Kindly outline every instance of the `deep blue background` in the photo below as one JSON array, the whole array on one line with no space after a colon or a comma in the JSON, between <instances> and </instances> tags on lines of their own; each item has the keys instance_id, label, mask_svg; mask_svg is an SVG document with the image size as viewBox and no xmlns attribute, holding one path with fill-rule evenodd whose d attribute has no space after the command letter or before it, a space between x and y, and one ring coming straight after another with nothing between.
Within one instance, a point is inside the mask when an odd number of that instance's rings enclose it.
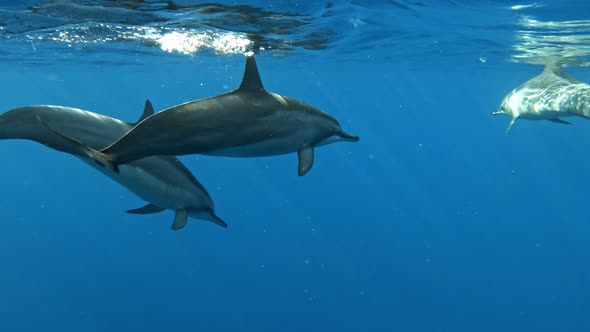
<instances>
[{"instance_id":1,"label":"deep blue background","mask_svg":"<svg viewBox=\"0 0 590 332\"><path fill-rule=\"evenodd\" d=\"M192 220L185 229L175 232L168 229L173 217L169 212L146 216L126 215L123 211L144 205L139 199L71 156L60 154L33 142L2 141L0 201L0 331L526 331L590 331L590 215L588 209L590 121L578 118L571 127L547 122L519 121L510 135L504 134L509 118L490 116L507 92L538 73L542 68L523 64L448 64L410 69L395 63L332 62L323 60L303 62L295 57L275 58L262 55L257 58L265 88L315 104L338 118L345 130L362 138L358 143L339 143L317 149L315 166L305 178L296 176L296 155L251 159L186 156L182 158L214 197L218 214L230 224L228 229ZM34 104L55 104L82 108L131 121L139 116L145 98L150 98L158 110L186 101L222 93L240 84L244 57L203 55L160 66L154 59L138 65L0 65L1 109ZM587 68L568 71L581 80L590 81Z\"/></svg>"}]
</instances>

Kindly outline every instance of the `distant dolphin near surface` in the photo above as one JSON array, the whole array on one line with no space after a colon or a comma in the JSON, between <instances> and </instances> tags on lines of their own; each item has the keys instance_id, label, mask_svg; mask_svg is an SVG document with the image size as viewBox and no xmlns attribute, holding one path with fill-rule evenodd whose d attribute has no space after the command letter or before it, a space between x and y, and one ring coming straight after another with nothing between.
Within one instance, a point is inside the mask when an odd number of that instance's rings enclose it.
<instances>
[{"instance_id":1,"label":"distant dolphin near surface","mask_svg":"<svg viewBox=\"0 0 590 332\"><path fill-rule=\"evenodd\" d=\"M303 177L313 166L315 147L339 141L357 142L359 138L343 132L337 120L328 114L312 106L292 98L268 92L263 87L254 57L248 56L243 79L239 88L229 93L189 102L166 109L145 119L110 146L99 151L76 140L70 140L85 155L117 172L118 166L145 157L155 155L176 155L199 154L235 157L256 157L277 155L298 152L298 174Z\"/></svg>"},{"instance_id":2,"label":"distant dolphin near surface","mask_svg":"<svg viewBox=\"0 0 590 332\"><path fill-rule=\"evenodd\" d=\"M171 228L176 230L185 226L188 217L207 220L223 227L228 227L215 213L213 201L206 190L178 158L155 156L134 161L122 166L118 175L98 165L86 156L78 154L78 150L68 141L48 128L44 124L93 148L99 149L109 145L132 128L134 124L127 123L120 120L99 114L75 108L57 106L43 105L17 108L6 112L0 115L0 139L23 139L35 141L56 150L75 155L92 167L97 169L135 194L149 203L144 207L127 211L128 213L141 214L155 213L168 209L175 211L175 218ZM140 121L155 113L150 102L146 101L144 112Z\"/></svg>"},{"instance_id":3,"label":"distant dolphin near surface","mask_svg":"<svg viewBox=\"0 0 590 332\"><path fill-rule=\"evenodd\" d=\"M508 94L503 100L499 109L491 114L496 115L506 115L512 118L506 132L510 132L517 119L544 120L565 124L571 124L560 118L570 116L578 116L590 119L590 86L576 79L563 71L560 65L549 64L545 66L544 72L521 85Z\"/></svg>"}]
</instances>

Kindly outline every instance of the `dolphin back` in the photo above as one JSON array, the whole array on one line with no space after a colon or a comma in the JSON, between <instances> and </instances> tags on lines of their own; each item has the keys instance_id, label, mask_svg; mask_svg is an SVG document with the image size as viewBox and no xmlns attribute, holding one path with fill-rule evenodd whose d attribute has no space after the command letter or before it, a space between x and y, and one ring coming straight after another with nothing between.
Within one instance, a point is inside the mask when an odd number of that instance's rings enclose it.
<instances>
[{"instance_id":1,"label":"dolphin back","mask_svg":"<svg viewBox=\"0 0 590 332\"><path fill-rule=\"evenodd\" d=\"M583 82L566 73L560 65L547 65L540 77L543 78L542 87L545 91L543 104L548 105L553 104L556 111L584 117L590 118L590 85Z\"/></svg>"}]
</instances>

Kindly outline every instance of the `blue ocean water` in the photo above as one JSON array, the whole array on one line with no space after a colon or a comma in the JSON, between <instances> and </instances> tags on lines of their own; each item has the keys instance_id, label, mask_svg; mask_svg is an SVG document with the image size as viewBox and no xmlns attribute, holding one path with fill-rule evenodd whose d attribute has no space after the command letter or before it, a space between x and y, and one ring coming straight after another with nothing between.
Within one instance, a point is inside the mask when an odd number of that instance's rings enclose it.
<instances>
[{"instance_id":1,"label":"blue ocean water","mask_svg":"<svg viewBox=\"0 0 590 332\"><path fill-rule=\"evenodd\" d=\"M346 131L361 137L359 143L338 143L317 148L314 167L305 177L298 177L296 155L246 159L192 155L179 157L211 193L218 213L230 226L226 229L194 219L183 230L171 231L172 212L140 216L123 212L146 204L130 192L78 160L31 141L2 140L0 203L0 331L590 331L590 213L588 209L590 121L571 117L572 125L522 120L506 135L509 118L491 116L507 93L540 72L546 59L561 59L572 76L589 83L590 5L582 1L549 1L530 3L511 1L344 1L322 2L262 1L204 3L196 1L78 1L4 1L0 8L1 112L25 105L54 104L81 108L132 122L138 118L148 97L157 110L232 90L240 84L246 52L254 51L266 89L308 102L335 116Z\"/></svg>"}]
</instances>

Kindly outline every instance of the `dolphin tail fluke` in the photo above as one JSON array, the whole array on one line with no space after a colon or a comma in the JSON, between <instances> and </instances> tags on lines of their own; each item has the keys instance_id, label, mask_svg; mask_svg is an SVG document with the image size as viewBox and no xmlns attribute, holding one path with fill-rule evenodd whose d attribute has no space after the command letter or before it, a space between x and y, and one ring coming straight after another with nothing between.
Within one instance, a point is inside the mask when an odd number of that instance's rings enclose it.
<instances>
[{"instance_id":1,"label":"dolphin tail fluke","mask_svg":"<svg viewBox=\"0 0 590 332\"><path fill-rule=\"evenodd\" d=\"M119 167L113 160L103 153L99 151L93 149L85 145L81 144L80 149L83 153L84 151L88 157L92 159L98 164L105 167L109 168L112 172L116 173L120 173Z\"/></svg>"},{"instance_id":2,"label":"dolphin tail fluke","mask_svg":"<svg viewBox=\"0 0 590 332\"><path fill-rule=\"evenodd\" d=\"M41 117L37 116L37 120L50 131L72 146L76 150L75 154L88 157L93 160L98 164L102 166L106 166L114 172L119 174L119 169L117 165L106 155L90 147L75 139L69 137L57 131L47 124Z\"/></svg>"}]
</instances>

